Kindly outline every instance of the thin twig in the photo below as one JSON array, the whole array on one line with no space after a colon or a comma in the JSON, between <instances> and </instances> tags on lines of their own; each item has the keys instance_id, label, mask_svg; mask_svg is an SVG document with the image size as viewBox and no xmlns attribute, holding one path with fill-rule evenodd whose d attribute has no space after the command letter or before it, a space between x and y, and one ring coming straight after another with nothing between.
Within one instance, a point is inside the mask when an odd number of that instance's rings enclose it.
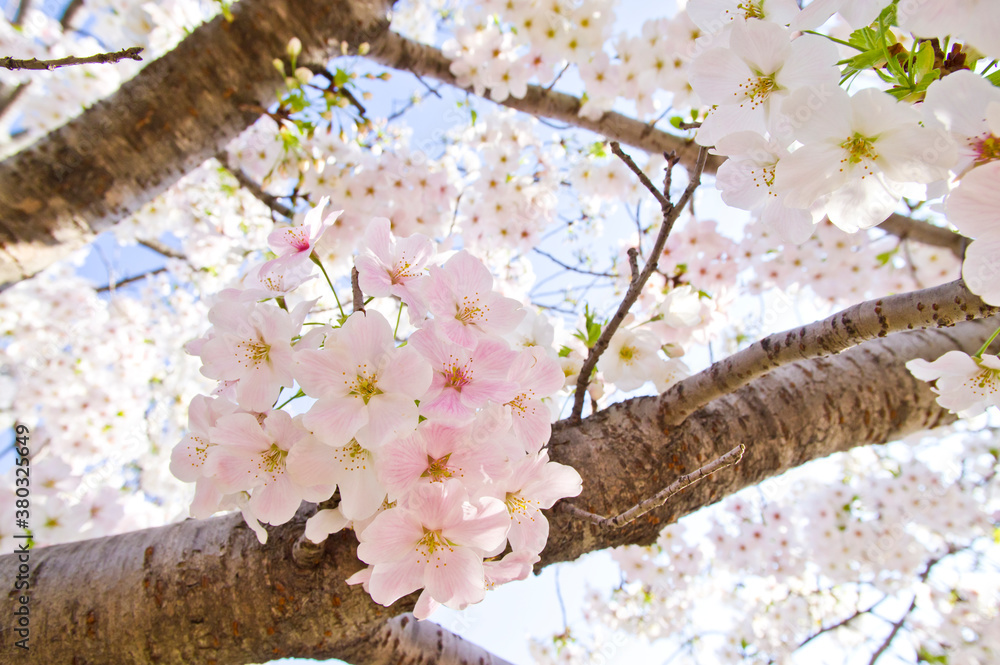
<instances>
[{"instance_id":1,"label":"thin twig","mask_svg":"<svg viewBox=\"0 0 1000 665\"><path fill-rule=\"evenodd\" d=\"M590 521L604 528L620 528L667 502L673 496L702 479L719 470L739 463L745 451L745 445L741 444L725 454L693 472L682 476L666 488L662 490L654 496L611 518L606 518L584 510L563 501L558 504L560 510Z\"/></svg>"},{"instance_id":2,"label":"thin twig","mask_svg":"<svg viewBox=\"0 0 1000 665\"><path fill-rule=\"evenodd\" d=\"M353 300L353 312L365 312L364 301L364 296L359 284L359 273L356 267L352 267L351 277Z\"/></svg>"},{"instance_id":3,"label":"thin twig","mask_svg":"<svg viewBox=\"0 0 1000 665\"><path fill-rule=\"evenodd\" d=\"M675 205L654 187L650 180L620 148L617 142L611 142L612 151L626 162L644 185L660 201L663 220L657 238L641 273L633 275L628 289L614 316L610 319L582 365L577 382L573 408L568 420L572 423L580 422L582 414L586 391L592 371L632 306L638 298L644 286L657 267L658 261L671 229L699 184L709 154L705 148L700 149L698 158L687 187ZM630 263L635 259L630 258Z\"/></svg>"},{"instance_id":4,"label":"thin twig","mask_svg":"<svg viewBox=\"0 0 1000 665\"><path fill-rule=\"evenodd\" d=\"M813 640L824 634L838 629L848 624L857 618L865 614L869 613L889 597L885 596L864 610L859 609L849 616L842 620L834 624L822 628L811 635L796 647L796 650L800 649Z\"/></svg>"},{"instance_id":5,"label":"thin twig","mask_svg":"<svg viewBox=\"0 0 1000 665\"><path fill-rule=\"evenodd\" d=\"M97 293L111 291L123 286L146 278L147 277L165 272L168 268L162 267L157 269L146 272L118 281L113 281L106 285L95 289Z\"/></svg>"},{"instance_id":6,"label":"thin twig","mask_svg":"<svg viewBox=\"0 0 1000 665\"><path fill-rule=\"evenodd\" d=\"M139 54L145 49L137 46L124 49L117 52L96 54L84 57L71 56L52 60L40 60L36 58L28 60L19 60L9 56L0 58L0 66L9 70L50 70L66 66L89 64L103 64L116 63L124 59L130 59L138 61L143 61Z\"/></svg>"},{"instance_id":7,"label":"thin twig","mask_svg":"<svg viewBox=\"0 0 1000 665\"><path fill-rule=\"evenodd\" d=\"M215 158L239 183L242 187L246 189L256 198L265 204L275 213L288 219L293 217L294 213L291 209L278 201L276 197L265 192L260 184L258 183L230 159L229 154L223 151L216 154Z\"/></svg>"},{"instance_id":8,"label":"thin twig","mask_svg":"<svg viewBox=\"0 0 1000 665\"><path fill-rule=\"evenodd\" d=\"M610 273L590 271L572 266L565 263L556 258L552 255L533 246L532 250L563 268L570 271L593 276L611 278L617 277Z\"/></svg>"},{"instance_id":9,"label":"thin twig","mask_svg":"<svg viewBox=\"0 0 1000 665\"><path fill-rule=\"evenodd\" d=\"M570 67L570 63L568 61L567 63L548 86L545 87L544 90L551 91L562 76Z\"/></svg>"},{"instance_id":10,"label":"thin twig","mask_svg":"<svg viewBox=\"0 0 1000 665\"><path fill-rule=\"evenodd\" d=\"M136 239L137 244L147 248L164 256L171 258L183 260L187 260L187 257L182 253L156 240L148 239Z\"/></svg>"},{"instance_id":11,"label":"thin twig","mask_svg":"<svg viewBox=\"0 0 1000 665\"><path fill-rule=\"evenodd\" d=\"M670 203L666 194L659 191L641 168L637 166L630 156L623 152L618 142L612 141L610 145L612 152L624 162L633 172L647 190L651 192L660 204L662 208L669 207ZM669 178L670 169L666 169Z\"/></svg>"}]
</instances>

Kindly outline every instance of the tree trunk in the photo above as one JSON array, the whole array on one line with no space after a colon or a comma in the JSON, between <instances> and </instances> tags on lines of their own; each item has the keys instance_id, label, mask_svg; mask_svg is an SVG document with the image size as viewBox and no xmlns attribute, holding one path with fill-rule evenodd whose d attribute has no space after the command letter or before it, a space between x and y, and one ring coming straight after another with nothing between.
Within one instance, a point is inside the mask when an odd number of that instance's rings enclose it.
<instances>
[{"instance_id":1,"label":"tree trunk","mask_svg":"<svg viewBox=\"0 0 1000 665\"><path fill-rule=\"evenodd\" d=\"M233 6L235 19L231 24L221 16L197 29L172 51L154 61L112 95L35 144L0 163L0 285L28 277L90 241L92 237L133 212L216 153L259 117L264 107L274 102L284 80L271 62L276 58L287 58L286 45L293 36L303 43L303 58L324 59L339 51L341 40L353 46L373 40L388 29L387 12L393 0L245 0Z\"/></svg>"},{"instance_id":2,"label":"tree trunk","mask_svg":"<svg viewBox=\"0 0 1000 665\"><path fill-rule=\"evenodd\" d=\"M244 664L289 656L369 661L372 641L387 619L412 609L415 593L386 609L372 602L360 587L348 587L343 580L361 568L353 532L335 534L325 542L315 567L299 567L292 558L292 548L303 531L305 509L291 523L270 529L269 543L262 547L237 514L31 551L31 661L56 665L119 662ZM553 460L574 466L584 478L584 492L571 502L594 513L612 516L742 443L748 448L742 462L692 486L660 508L619 530L603 530L558 511L550 511L551 533L540 565L575 559L586 552L627 543L650 543L663 526L730 494L802 464L857 445L881 443L954 421L924 382L914 380L903 364L913 357L935 358L954 348L975 351L998 323L990 318L941 330L900 333L859 346L835 357L809 360L782 367L699 409L678 425L659 426L660 397L642 397L614 406L574 425L556 425L549 447ZM0 556L0 579L14 581L18 566L17 555ZM18 596L12 590L0 604L0 612L11 618Z\"/></svg>"}]
</instances>

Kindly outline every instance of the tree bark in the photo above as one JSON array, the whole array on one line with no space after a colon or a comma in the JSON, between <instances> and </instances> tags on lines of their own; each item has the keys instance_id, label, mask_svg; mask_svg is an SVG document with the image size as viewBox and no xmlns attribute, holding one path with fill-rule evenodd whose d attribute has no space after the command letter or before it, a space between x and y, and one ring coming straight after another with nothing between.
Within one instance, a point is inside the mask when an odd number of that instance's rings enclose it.
<instances>
[{"instance_id":1,"label":"tree bark","mask_svg":"<svg viewBox=\"0 0 1000 665\"><path fill-rule=\"evenodd\" d=\"M388 618L413 609L415 593L386 609L372 602L360 587L348 587L343 581L359 569L354 533L338 533L327 540L315 567L298 567L291 556L307 515L304 509L291 523L270 529L269 543L262 547L237 514L31 551L31 662L87 664L117 662L244 664L288 656L369 661L373 640ZM913 379L903 364L913 357L934 358L953 348L975 351L997 324L996 319L961 323L950 329L899 333L864 344L835 357L807 360L780 368L700 408L679 424L662 429L657 416L663 397L641 397L611 407L574 425L556 424L549 447L553 460L576 467L584 479L584 492L571 502L595 514L611 515L659 491L677 477L699 467L742 443L748 447L742 461L685 490L666 504L619 530L607 530L557 511L550 511L551 532L540 566L574 559L587 552L623 544L653 542L661 528L730 494L802 464L857 445L881 443L954 421L954 416L938 406L926 383ZM14 581L18 565L17 555L0 556L0 579ZM0 603L2 615L12 617L18 594L11 590Z\"/></svg>"},{"instance_id":2,"label":"tree bark","mask_svg":"<svg viewBox=\"0 0 1000 665\"><path fill-rule=\"evenodd\" d=\"M28 277L90 241L93 236L139 208L224 147L274 102L284 79L272 64L273 58L286 58L287 41L297 36L303 44L303 58L324 59L339 51L341 40L353 46L373 40L388 29L387 12L393 0L245 0L235 5L232 24L221 16L197 29L172 51L153 62L111 96L30 147L0 163L0 285Z\"/></svg>"}]
</instances>

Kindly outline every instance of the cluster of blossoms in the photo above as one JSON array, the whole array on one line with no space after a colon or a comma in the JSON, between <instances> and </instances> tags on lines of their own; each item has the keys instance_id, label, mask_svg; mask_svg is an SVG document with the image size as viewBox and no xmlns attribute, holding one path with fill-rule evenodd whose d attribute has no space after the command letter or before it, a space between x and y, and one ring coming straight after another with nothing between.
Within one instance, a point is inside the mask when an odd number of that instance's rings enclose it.
<instances>
[{"instance_id":1,"label":"cluster of blossoms","mask_svg":"<svg viewBox=\"0 0 1000 665\"><path fill-rule=\"evenodd\" d=\"M224 290L208 313L212 328L187 348L202 359L202 373L220 382L213 396L197 396L191 403L189 433L174 450L170 468L181 480L197 483L191 514L203 517L223 508L238 507L263 541L267 534L259 523L280 524L289 521L303 501L324 502L339 491L338 506L321 510L306 523L306 537L316 542L351 524L360 539L359 556L368 566L348 581L365 585L375 601L387 605L406 594L423 588L415 613L424 618L441 604L459 608L481 600L489 587L528 575L548 537L548 524L541 512L560 498L578 495L582 482L574 469L549 461L544 447L550 434L551 410L544 400L563 388L565 374L546 348L512 345L524 314L518 302L495 292L490 271L465 249L442 261L427 236L393 237L388 218L370 222L355 260L357 287L372 297L398 301L397 332L404 307L415 330L401 347L391 323L371 305L339 318L336 328L316 323L306 332L303 327L315 299L291 305L295 289L313 276L314 249L339 213L322 218L325 200L298 225L273 231L268 240L277 257L253 268L238 288ZM297 416L275 406L282 390L295 388L316 401Z\"/></svg>"},{"instance_id":2,"label":"cluster of blossoms","mask_svg":"<svg viewBox=\"0 0 1000 665\"><path fill-rule=\"evenodd\" d=\"M708 524L686 519L665 529L654 545L618 547L612 554L626 582L609 597L594 591L583 613L591 624L592 638L561 635L533 646L540 663L588 663L627 632L649 641L668 640L683 653L685 643L693 643L687 662L818 662L835 639L855 652L867 653L866 640L884 634L885 620L894 621L900 610L889 607L895 598L900 609L914 599L903 628L910 644L930 658L947 653L948 662L991 663L1000 651L997 577L988 573L998 549L991 536L996 522L996 432L986 432L971 437L942 464L940 454L931 463L918 457L927 449L919 443L879 455L868 449L840 455L835 467L842 480L817 486L815 470L804 467L763 485L763 492L745 492L730 498L707 515ZM698 610L716 602L735 610L730 614L702 615ZM914 597L907 580L922 574L925 581Z\"/></svg>"}]
</instances>

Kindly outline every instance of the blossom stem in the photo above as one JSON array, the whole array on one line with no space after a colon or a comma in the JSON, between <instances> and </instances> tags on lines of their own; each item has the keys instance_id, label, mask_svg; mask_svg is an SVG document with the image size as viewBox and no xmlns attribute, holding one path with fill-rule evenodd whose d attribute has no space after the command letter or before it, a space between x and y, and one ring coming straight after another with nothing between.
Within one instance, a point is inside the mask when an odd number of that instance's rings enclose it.
<instances>
[{"instance_id":1,"label":"blossom stem","mask_svg":"<svg viewBox=\"0 0 1000 665\"><path fill-rule=\"evenodd\" d=\"M398 339L398 331L401 319L402 310L405 305L401 300L400 302L399 309L397 315L397 319L394 330L394 339Z\"/></svg>"},{"instance_id":2,"label":"blossom stem","mask_svg":"<svg viewBox=\"0 0 1000 665\"><path fill-rule=\"evenodd\" d=\"M1000 328L998 328L986 341L982 346L976 353L973 357L979 359L982 355L988 348L991 344L1000 334Z\"/></svg>"},{"instance_id":3,"label":"blossom stem","mask_svg":"<svg viewBox=\"0 0 1000 665\"><path fill-rule=\"evenodd\" d=\"M281 409L295 399L300 397L305 396L305 393L300 389L297 393L284 402L275 409L279 410Z\"/></svg>"},{"instance_id":4,"label":"blossom stem","mask_svg":"<svg viewBox=\"0 0 1000 665\"><path fill-rule=\"evenodd\" d=\"M332 291L342 318L345 316L343 309L335 288L327 273L321 261L316 253L312 252L309 258L317 265L318 265Z\"/></svg>"}]
</instances>

